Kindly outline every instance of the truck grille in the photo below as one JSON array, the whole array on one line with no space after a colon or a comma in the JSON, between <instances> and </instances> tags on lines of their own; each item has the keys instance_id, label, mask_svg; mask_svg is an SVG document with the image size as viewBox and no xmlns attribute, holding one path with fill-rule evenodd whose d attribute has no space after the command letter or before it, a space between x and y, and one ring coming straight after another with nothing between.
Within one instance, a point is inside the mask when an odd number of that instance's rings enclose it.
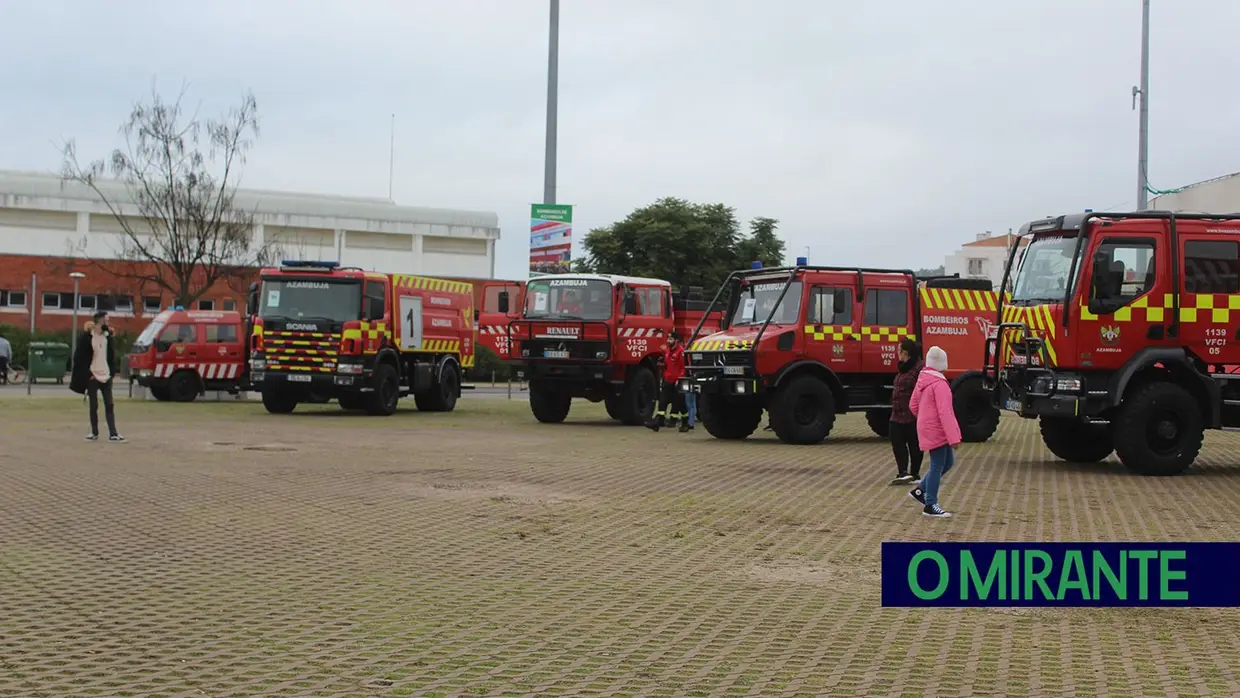
<instances>
[{"instance_id":1,"label":"truck grille","mask_svg":"<svg viewBox=\"0 0 1240 698\"><path fill-rule=\"evenodd\" d=\"M531 360L578 360L597 361L606 360L610 355L609 346L606 341L557 340L540 340L534 339L521 341L521 358ZM555 355L555 352L567 352L567 356ZM554 353L548 357L547 351Z\"/></svg>"},{"instance_id":2,"label":"truck grille","mask_svg":"<svg viewBox=\"0 0 1240 698\"><path fill-rule=\"evenodd\" d=\"M752 354L747 351L736 351L732 352L687 352L687 365L700 368L706 368L726 366L745 366L749 364ZM701 356L700 360L695 357Z\"/></svg>"},{"instance_id":3,"label":"truck grille","mask_svg":"<svg viewBox=\"0 0 1240 698\"><path fill-rule=\"evenodd\" d=\"M335 370L341 338L341 334L286 331L268 331L263 334L264 348L268 370L315 372L331 372Z\"/></svg>"}]
</instances>

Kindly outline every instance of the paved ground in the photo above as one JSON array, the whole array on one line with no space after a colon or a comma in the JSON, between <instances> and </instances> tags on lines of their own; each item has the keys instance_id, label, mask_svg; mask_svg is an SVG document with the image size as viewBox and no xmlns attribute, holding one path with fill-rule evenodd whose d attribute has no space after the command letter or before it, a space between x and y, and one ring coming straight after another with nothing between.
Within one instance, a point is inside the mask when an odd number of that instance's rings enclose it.
<instances>
[{"instance_id":1,"label":"paved ground","mask_svg":"<svg viewBox=\"0 0 1240 698\"><path fill-rule=\"evenodd\" d=\"M0 398L0 695L23 696L769 695L1032 696L1240 695L1240 610L907 611L881 608L878 581L881 540L1240 539L1240 443L1234 435L1211 434L1200 466L1184 477L1154 480L1127 476L1116 463L1078 468L1050 461L1027 422L1005 421L992 444L964 447L943 499L959 516L951 521L926 521L900 488L887 487L889 451L854 417L846 418L833 445L799 448L760 439L738 444L608 425L597 406L576 408L568 425L538 426L517 400L463 400L458 412L441 416L408 411L386 419L341 414L331 407L274 418L253 404L120 404L120 422L129 444L85 443L80 400Z\"/></svg>"}]
</instances>

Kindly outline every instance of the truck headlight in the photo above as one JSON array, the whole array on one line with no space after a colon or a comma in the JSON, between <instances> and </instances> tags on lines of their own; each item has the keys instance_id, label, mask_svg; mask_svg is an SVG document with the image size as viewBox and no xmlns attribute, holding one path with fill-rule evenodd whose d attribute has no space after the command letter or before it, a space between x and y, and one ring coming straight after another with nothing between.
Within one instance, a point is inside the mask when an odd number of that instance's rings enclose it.
<instances>
[{"instance_id":1,"label":"truck headlight","mask_svg":"<svg viewBox=\"0 0 1240 698\"><path fill-rule=\"evenodd\" d=\"M361 374L363 370L362 364L346 363L340 363L337 368L337 372L340 374L354 375Z\"/></svg>"},{"instance_id":2,"label":"truck headlight","mask_svg":"<svg viewBox=\"0 0 1240 698\"><path fill-rule=\"evenodd\" d=\"M1059 378L1056 382L1056 391L1068 393L1079 393L1082 388L1082 382L1080 378Z\"/></svg>"},{"instance_id":3,"label":"truck headlight","mask_svg":"<svg viewBox=\"0 0 1240 698\"><path fill-rule=\"evenodd\" d=\"M738 394L743 394L746 390L745 383L739 381L734 384L734 392Z\"/></svg>"}]
</instances>

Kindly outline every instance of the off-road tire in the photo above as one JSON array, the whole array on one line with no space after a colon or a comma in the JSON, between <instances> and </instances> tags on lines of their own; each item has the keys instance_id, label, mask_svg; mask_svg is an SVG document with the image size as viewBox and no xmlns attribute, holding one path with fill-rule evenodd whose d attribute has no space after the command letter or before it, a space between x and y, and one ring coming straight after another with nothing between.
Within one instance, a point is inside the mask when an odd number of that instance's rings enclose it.
<instances>
[{"instance_id":1,"label":"off-road tire","mask_svg":"<svg viewBox=\"0 0 1240 698\"><path fill-rule=\"evenodd\" d=\"M367 413L376 416L390 416L396 412L399 399L399 376L396 369L391 364L380 364L376 369L372 377L372 383L373 391L363 394L363 406Z\"/></svg>"},{"instance_id":2,"label":"off-road tire","mask_svg":"<svg viewBox=\"0 0 1240 698\"><path fill-rule=\"evenodd\" d=\"M631 374L625 384L622 392L618 399L617 412L619 421L628 426L641 426L651 419L655 410L655 402L658 397L658 386L654 373L646 366L638 366Z\"/></svg>"},{"instance_id":3,"label":"off-road tire","mask_svg":"<svg viewBox=\"0 0 1240 698\"><path fill-rule=\"evenodd\" d=\"M1175 383L1161 381L1143 385L1124 397L1114 424L1114 439L1117 454L1127 469L1141 475L1164 476L1182 473L1193 463L1201 448L1204 437L1204 421L1199 404L1189 391Z\"/></svg>"},{"instance_id":4,"label":"off-road tire","mask_svg":"<svg viewBox=\"0 0 1240 698\"><path fill-rule=\"evenodd\" d=\"M817 444L827 438L834 425L836 404L834 396L829 386L822 381L810 375L800 375L794 377L786 384L778 389L768 409L772 428L781 441L789 444L806 445Z\"/></svg>"},{"instance_id":5,"label":"off-road tire","mask_svg":"<svg viewBox=\"0 0 1240 698\"><path fill-rule=\"evenodd\" d=\"M890 430L891 412L886 410L871 410L866 412L866 420L873 433L882 438L888 438L890 434Z\"/></svg>"},{"instance_id":6,"label":"off-road tire","mask_svg":"<svg viewBox=\"0 0 1240 698\"><path fill-rule=\"evenodd\" d=\"M964 442L977 443L988 441L997 429L1000 417L1000 411L991 404L989 392L985 388L981 376L972 376L961 381L952 389L953 408Z\"/></svg>"},{"instance_id":7,"label":"off-road tire","mask_svg":"<svg viewBox=\"0 0 1240 698\"><path fill-rule=\"evenodd\" d=\"M262 392L262 401L265 408L270 414L291 414L299 403L295 395L289 392L272 389L264 389Z\"/></svg>"},{"instance_id":8,"label":"off-road tire","mask_svg":"<svg viewBox=\"0 0 1240 698\"><path fill-rule=\"evenodd\" d=\"M171 399L166 383L165 385L152 385L148 388L148 392L158 401L165 402Z\"/></svg>"},{"instance_id":9,"label":"off-road tire","mask_svg":"<svg viewBox=\"0 0 1240 698\"><path fill-rule=\"evenodd\" d=\"M623 421L623 416L622 395L610 395L605 398L604 402L607 413L610 418L616 421Z\"/></svg>"},{"instance_id":10,"label":"off-road tire","mask_svg":"<svg viewBox=\"0 0 1240 698\"><path fill-rule=\"evenodd\" d=\"M540 423L562 423L566 418L571 408L572 397L564 392L549 390L531 383L529 390L529 401L532 413Z\"/></svg>"},{"instance_id":11,"label":"off-road tire","mask_svg":"<svg viewBox=\"0 0 1240 698\"><path fill-rule=\"evenodd\" d=\"M1114 442L1109 427L1105 425L1089 425L1075 418L1063 417L1044 417L1040 418L1040 430L1043 442L1054 455L1062 460L1073 463L1094 463L1104 460L1114 451Z\"/></svg>"},{"instance_id":12,"label":"off-road tire","mask_svg":"<svg viewBox=\"0 0 1240 698\"><path fill-rule=\"evenodd\" d=\"M167 395L171 401L184 403L193 402L199 394L200 380L196 372L188 370L176 371L169 379L167 387Z\"/></svg>"},{"instance_id":13,"label":"off-road tire","mask_svg":"<svg viewBox=\"0 0 1240 698\"><path fill-rule=\"evenodd\" d=\"M752 398L737 398L719 395L701 394L698 398L697 416L699 421L710 435L718 439L731 440L744 440L756 431L761 422L763 410Z\"/></svg>"},{"instance_id":14,"label":"off-road tire","mask_svg":"<svg viewBox=\"0 0 1240 698\"><path fill-rule=\"evenodd\" d=\"M341 409L352 411L361 410L363 407L363 402L360 394L348 393L339 395L338 402Z\"/></svg>"},{"instance_id":15,"label":"off-road tire","mask_svg":"<svg viewBox=\"0 0 1240 698\"><path fill-rule=\"evenodd\" d=\"M447 361L441 368L439 377L431 389L414 395L415 404L419 410L433 412L449 412L454 410L457 402L460 380L454 364Z\"/></svg>"}]
</instances>

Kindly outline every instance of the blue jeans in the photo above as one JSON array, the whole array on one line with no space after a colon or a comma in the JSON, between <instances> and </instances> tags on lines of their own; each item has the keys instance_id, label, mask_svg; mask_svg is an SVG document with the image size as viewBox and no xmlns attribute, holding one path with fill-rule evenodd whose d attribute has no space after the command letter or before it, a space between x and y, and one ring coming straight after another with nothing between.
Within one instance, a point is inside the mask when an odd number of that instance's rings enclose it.
<instances>
[{"instance_id":1,"label":"blue jeans","mask_svg":"<svg viewBox=\"0 0 1240 698\"><path fill-rule=\"evenodd\" d=\"M929 470L921 482L921 487L923 491L926 506L932 506L938 504L938 495L941 478L954 466L954 450L949 444L933 449L929 453Z\"/></svg>"},{"instance_id":2,"label":"blue jeans","mask_svg":"<svg viewBox=\"0 0 1240 698\"><path fill-rule=\"evenodd\" d=\"M688 417L687 418L687 423L691 426L695 425L696 419L696 394L692 392L685 393Z\"/></svg>"}]
</instances>

